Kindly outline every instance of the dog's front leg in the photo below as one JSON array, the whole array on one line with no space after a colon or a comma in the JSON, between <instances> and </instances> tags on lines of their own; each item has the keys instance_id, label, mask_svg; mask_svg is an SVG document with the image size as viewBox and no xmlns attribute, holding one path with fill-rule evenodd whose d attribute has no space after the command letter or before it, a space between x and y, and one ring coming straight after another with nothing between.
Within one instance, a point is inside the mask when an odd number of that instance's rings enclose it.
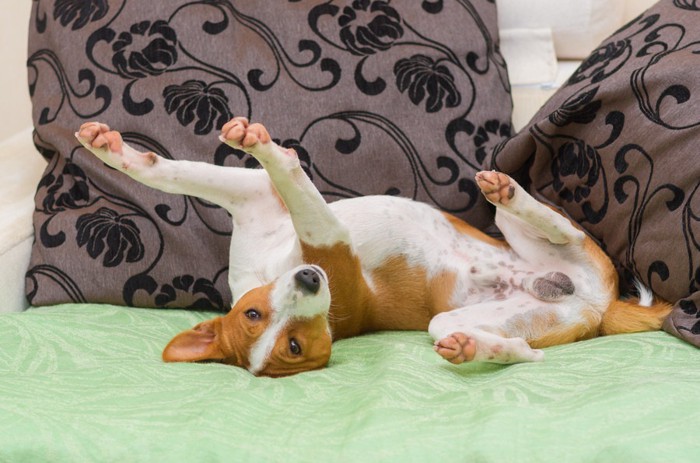
<instances>
[{"instance_id":1,"label":"dog's front leg","mask_svg":"<svg viewBox=\"0 0 700 463\"><path fill-rule=\"evenodd\" d=\"M221 140L228 145L248 152L258 160L268 173L275 188L289 210L298 237L301 243L316 248L329 247L341 244L350 245L349 233L346 227L337 220L322 196L302 169L297 155L294 150L281 147L273 142L264 126L257 123L251 124L244 118L235 118L223 127Z\"/></svg>"},{"instance_id":2,"label":"dog's front leg","mask_svg":"<svg viewBox=\"0 0 700 463\"><path fill-rule=\"evenodd\" d=\"M255 157L267 171L275 188L288 209L298 239L304 263L320 265L328 275L332 301L333 317L330 321L334 338L342 338L361 334L365 331L363 313L372 297L372 292L363 275L360 262L352 245L348 228L339 221L301 167L296 152L283 148L272 142L267 130L261 124L250 124L244 119L234 119L223 127L221 140L233 147L243 149Z\"/></svg>"},{"instance_id":3,"label":"dog's front leg","mask_svg":"<svg viewBox=\"0 0 700 463\"><path fill-rule=\"evenodd\" d=\"M236 218L240 218L241 210L248 210L252 201L267 201L272 207L276 204L270 180L266 173L260 170L218 166L201 162L168 160L151 152L140 152L123 142L121 135L118 131L111 130L107 125L96 122L91 122L82 125L76 136L83 146L108 165L128 175L137 181L148 186L168 193L181 194L198 197L224 207ZM258 204L258 210L266 206Z\"/></svg>"}]
</instances>

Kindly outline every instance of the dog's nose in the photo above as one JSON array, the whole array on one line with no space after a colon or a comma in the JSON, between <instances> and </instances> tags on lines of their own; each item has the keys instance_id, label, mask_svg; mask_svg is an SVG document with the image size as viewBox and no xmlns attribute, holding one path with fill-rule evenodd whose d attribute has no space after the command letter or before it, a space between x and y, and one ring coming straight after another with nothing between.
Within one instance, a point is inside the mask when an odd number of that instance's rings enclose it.
<instances>
[{"instance_id":1,"label":"dog's nose","mask_svg":"<svg viewBox=\"0 0 700 463\"><path fill-rule=\"evenodd\" d=\"M320 287L320 277L318 273L311 268L306 268L296 273L294 278L301 287L307 291L313 294L317 293Z\"/></svg>"}]
</instances>

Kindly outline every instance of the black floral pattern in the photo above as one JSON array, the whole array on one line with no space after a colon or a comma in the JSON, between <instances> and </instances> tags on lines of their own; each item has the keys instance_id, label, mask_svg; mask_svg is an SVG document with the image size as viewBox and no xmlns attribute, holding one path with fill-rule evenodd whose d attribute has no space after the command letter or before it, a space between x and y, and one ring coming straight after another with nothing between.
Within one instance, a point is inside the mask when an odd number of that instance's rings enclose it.
<instances>
[{"instance_id":1,"label":"black floral pattern","mask_svg":"<svg viewBox=\"0 0 700 463\"><path fill-rule=\"evenodd\" d=\"M180 85L171 85L166 87L163 93L167 114L176 113L178 120L183 126L187 126L196 120L194 130L197 135L208 135L214 128L219 129L232 118L233 114L228 106L229 100L222 89L209 85L202 81L189 80Z\"/></svg>"},{"instance_id":2,"label":"black floral pattern","mask_svg":"<svg viewBox=\"0 0 700 463\"><path fill-rule=\"evenodd\" d=\"M395 41L402 37L404 33L400 16L396 10L390 6L388 2L380 0L354 0L351 6L346 6L337 21L340 27L340 39L351 53L357 55L371 55L377 52L389 49Z\"/></svg>"},{"instance_id":3,"label":"black floral pattern","mask_svg":"<svg viewBox=\"0 0 700 463\"><path fill-rule=\"evenodd\" d=\"M136 79L152 76L160 75L176 62L178 58L177 46L177 34L165 21L159 20L152 23L148 21L143 21L132 25L128 32L122 32L114 43L112 48L114 53L112 60L114 67L123 78Z\"/></svg>"},{"instance_id":4,"label":"black floral pattern","mask_svg":"<svg viewBox=\"0 0 700 463\"><path fill-rule=\"evenodd\" d=\"M101 20L106 16L109 10L109 5L107 0L56 0L54 7L54 19L59 20L61 25L65 27L71 24L72 30L77 30L85 27L88 23Z\"/></svg>"},{"instance_id":5,"label":"black floral pattern","mask_svg":"<svg viewBox=\"0 0 700 463\"><path fill-rule=\"evenodd\" d=\"M588 199L591 193L591 189L599 182L602 168L599 155L595 149L581 140L575 140L561 145L556 156L553 160L551 168L554 189L562 199L568 202L580 203ZM571 182L567 182L567 177L574 177ZM568 188L567 184L574 185Z\"/></svg>"},{"instance_id":6,"label":"black floral pattern","mask_svg":"<svg viewBox=\"0 0 700 463\"><path fill-rule=\"evenodd\" d=\"M502 123L497 120L488 120L484 126L478 128L473 139L474 145L476 149L475 153L476 161L480 164L484 163L494 143L502 142L505 139L509 138L512 134L512 127L510 123Z\"/></svg>"},{"instance_id":7,"label":"black floral pattern","mask_svg":"<svg viewBox=\"0 0 700 463\"><path fill-rule=\"evenodd\" d=\"M693 11L700 11L700 4L698 4L698 0L674 0L674 5L680 8Z\"/></svg>"},{"instance_id":8,"label":"black floral pattern","mask_svg":"<svg viewBox=\"0 0 700 463\"><path fill-rule=\"evenodd\" d=\"M396 85L401 92L407 92L410 99L415 105L420 105L425 99L425 109L429 114L439 111L444 107L452 108L461 105L461 96L456 86L454 77L447 66L435 61L430 57L422 55L415 55L411 57L399 60L394 67L394 72L396 76Z\"/></svg>"},{"instance_id":9,"label":"black floral pattern","mask_svg":"<svg viewBox=\"0 0 700 463\"><path fill-rule=\"evenodd\" d=\"M104 207L94 213L83 215L78 218L76 224L77 232L77 243L79 247L85 246L88 254L91 258L96 259L104 253L102 262L105 267L114 267L124 262L136 262L144 258L144 246L141 240L141 233L135 222L119 214L115 211Z\"/></svg>"},{"instance_id":10,"label":"black floral pattern","mask_svg":"<svg viewBox=\"0 0 700 463\"><path fill-rule=\"evenodd\" d=\"M86 176L84 172L80 167L73 163L66 163L58 176L50 172L42 178L39 185L39 189L47 188L42 203L42 211L53 214L70 209L78 209L88 204L89 200L89 189Z\"/></svg>"},{"instance_id":11,"label":"black floral pattern","mask_svg":"<svg viewBox=\"0 0 700 463\"><path fill-rule=\"evenodd\" d=\"M618 41L614 43L606 43L597 49L585 60L568 80L568 84L574 84L589 79L593 83L599 82L616 71L616 69L610 69L612 64L616 62L622 62L625 57L631 53L629 45L626 41Z\"/></svg>"},{"instance_id":12,"label":"black floral pattern","mask_svg":"<svg viewBox=\"0 0 700 463\"><path fill-rule=\"evenodd\" d=\"M242 150L233 148L225 144L221 144L216 150L214 156L214 164L222 166L227 165L227 158L232 157L233 161L232 164L252 169L261 167L259 162L254 157Z\"/></svg>"},{"instance_id":13,"label":"black floral pattern","mask_svg":"<svg viewBox=\"0 0 700 463\"><path fill-rule=\"evenodd\" d=\"M680 300L679 303L679 308L682 313L695 321L688 326L681 327L681 330L687 332L692 335L696 336L700 336L700 310L695 302L691 300Z\"/></svg>"},{"instance_id":14,"label":"black floral pattern","mask_svg":"<svg viewBox=\"0 0 700 463\"><path fill-rule=\"evenodd\" d=\"M204 278L196 278L189 274L175 277L170 284L162 285L158 294L155 298L155 303L157 307L166 307L180 299L186 297L193 297L200 296L188 304L188 307L199 310L221 310L225 307L222 295L218 292L213 282ZM182 293L178 298L178 293Z\"/></svg>"},{"instance_id":15,"label":"black floral pattern","mask_svg":"<svg viewBox=\"0 0 700 463\"><path fill-rule=\"evenodd\" d=\"M591 122L595 117L602 104L600 100L594 100L599 87L594 87L593 89L577 94L571 99L567 101L559 108L549 115L549 119L552 123L560 127L563 127L569 124L574 123L586 124Z\"/></svg>"}]
</instances>

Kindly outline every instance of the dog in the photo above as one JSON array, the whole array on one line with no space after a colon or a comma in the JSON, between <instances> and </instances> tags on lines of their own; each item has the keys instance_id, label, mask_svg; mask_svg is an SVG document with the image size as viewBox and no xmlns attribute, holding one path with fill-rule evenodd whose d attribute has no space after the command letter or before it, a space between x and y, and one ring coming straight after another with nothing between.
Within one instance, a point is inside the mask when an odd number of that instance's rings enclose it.
<instances>
[{"instance_id":1,"label":"dog","mask_svg":"<svg viewBox=\"0 0 700 463\"><path fill-rule=\"evenodd\" d=\"M576 225L555 210L537 201L510 177L497 171L482 171L475 178L484 197L496 207L496 222L506 241L494 239L453 216L414 200L390 196L365 196L327 203L303 171L295 151L276 145L263 125L236 117L223 126L219 140L254 156L264 169L248 169L165 159L152 152L140 153L123 142L120 133L97 121L82 125L76 136L83 146L108 165L149 186L170 193L195 196L224 207L234 217L230 249L229 283L234 302L228 314L204 322L175 336L161 354L165 362L217 361L246 368L255 375L278 377L321 368L329 362L332 341L382 330L427 330L435 341L434 350L455 365L472 360L505 364L543 361L542 348L592 338L599 335L659 329L671 306L664 301L653 302L653 295L643 287L639 299L621 300L615 267L599 246Z\"/></svg>"}]
</instances>

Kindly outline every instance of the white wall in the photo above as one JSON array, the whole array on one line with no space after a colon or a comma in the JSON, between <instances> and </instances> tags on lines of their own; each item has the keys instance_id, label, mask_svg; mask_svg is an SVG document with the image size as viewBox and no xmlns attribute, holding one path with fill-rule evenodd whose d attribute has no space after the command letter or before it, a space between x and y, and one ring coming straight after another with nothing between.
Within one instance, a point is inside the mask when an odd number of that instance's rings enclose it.
<instances>
[{"instance_id":1,"label":"white wall","mask_svg":"<svg viewBox=\"0 0 700 463\"><path fill-rule=\"evenodd\" d=\"M657 2L657 0L627 0L626 4L625 17L625 22L633 19L642 12Z\"/></svg>"},{"instance_id":2,"label":"white wall","mask_svg":"<svg viewBox=\"0 0 700 463\"><path fill-rule=\"evenodd\" d=\"M0 13L0 141L5 139L32 124L30 99L28 91L26 65L27 55L27 36L32 4L32 0L1 0Z\"/></svg>"}]
</instances>

